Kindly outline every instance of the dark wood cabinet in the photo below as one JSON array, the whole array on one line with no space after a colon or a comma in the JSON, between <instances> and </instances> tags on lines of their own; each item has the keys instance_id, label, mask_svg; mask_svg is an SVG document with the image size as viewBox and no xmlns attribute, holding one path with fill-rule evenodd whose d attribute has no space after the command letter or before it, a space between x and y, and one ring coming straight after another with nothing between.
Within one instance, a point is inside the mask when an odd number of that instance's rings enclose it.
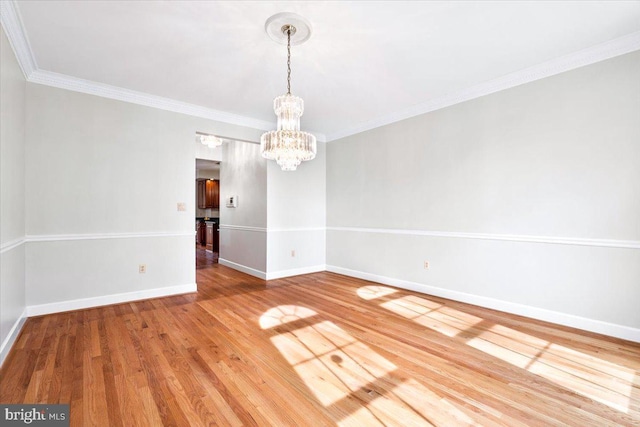
<instances>
[{"instance_id":1,"label":"dark wood cabinet","mask_svg":"<svg viewBox=\"0 0 640 427\"><path fill-rule=\"evenodd\" d=\"M219 203L220 193L219 180L203 179L199 179L197 182L197 198L198 208L203 209L209 209L207 208L218 209L219 207Z\"/></svg>"},{"instance_id":2,"label":"dark wood cabinet","mask_svg":"<svg viewBox=\"0 0 640 427\"><path fill-rule=\"evenodd\" d=\"M213 252L219 252L219 233L218 224L213 222L206 222L206 245L205 250Z\"/></svg>"},{"instance_id":3,"label":"dark wood cabinet","mask_svg":"<svg viewBox=\"0 0 640 427\"><path fill-rule=\"evenodd\" d=\"M213 244L214 224L212 223L206 223L206 250L209 251L213 252Z\"/></svg>"},{"instance_id":4,"label":"dark wood cabinet","mask_svg":"<svg viewBox=\"0 0 640 427\"><path fill-rule=\"evenodd\" d=\"M215 252L219 252L219 226L217 221L205 221L201 220L196 222L196 243L204 246L207 251Z\"/></svg>"},{"instance_id":5,"label":"dark wood cabinet","mask_svg":"<svg viewBox=\"0 0 640 427\"><path fill-rule=\"evenodd\" d=\"M206 180L197 180L197 202L198 208L203 209L207 208L206 207Z\"/></svg>"},{"instance_id":6,"label":"dark wood cabinet","mask_svg":"<svg viewBox=\"0 0 640 427\"><path fill-rule=\"evenodd\" d=\"M210 180L211 184L210 186L207 181L207 191L211 194L207 197L210 197L212 204L212 208L215 209L219 209L220 191L220 189L219 180Z\"/></svg>"},{"instance_id":7,"label":"dark wood cabinet","mask_svg":"<svg viewBox=\"0 0 640 427\"><path fill-rule=\"evenodd\" d=\"M196 228L196 243L197 243L201 245L206 245L206 225L204 221L197 221Z\"/></svg>"}]
</instances>

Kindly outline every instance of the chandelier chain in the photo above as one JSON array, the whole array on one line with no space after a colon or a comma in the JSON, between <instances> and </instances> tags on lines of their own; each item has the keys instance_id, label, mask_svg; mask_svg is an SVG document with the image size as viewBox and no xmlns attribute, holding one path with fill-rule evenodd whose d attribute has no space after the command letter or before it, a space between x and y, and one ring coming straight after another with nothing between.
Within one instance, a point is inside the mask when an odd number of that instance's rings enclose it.
<instances>
[{"instance_id":1,"label":"chandelier chain","mask_svg":"<svg viewBox=\"0 0 640 427\"><path fill-rule=\"evenodd\" d=\"M287 94L291 94L291 88L290 90L291 82L291 63L290 59L291 55L291 27L286 30L287 34L287 68L288 72L287 81Z\"/></svg>"}]
</instances>

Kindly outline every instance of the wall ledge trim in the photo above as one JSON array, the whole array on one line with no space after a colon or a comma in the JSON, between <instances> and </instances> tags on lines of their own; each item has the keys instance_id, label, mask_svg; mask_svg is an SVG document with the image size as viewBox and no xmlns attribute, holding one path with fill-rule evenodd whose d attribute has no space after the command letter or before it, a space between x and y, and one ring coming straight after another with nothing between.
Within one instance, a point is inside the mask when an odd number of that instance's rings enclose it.
<instances>
[{"instance_id":1,"label":"wall ledge trim","mask_svg":"<svg viewBox=\"0 0 640 427\"><path fill-rule=\"evenodd\" d=\"M536 243L589 246L620 248L631 249L640 249L640 241L578 238L545 236L478 233L421 230L401 229L367 228L353 227L326 227L330 231L342 231L372 233L437 237L495 240Z\"/></svg>"},{"instance_id":2,"label":"wall ledge trim","mask_svg":"<svg viewBox=\"0 0 640 427\"><path fill-rule=\"evenodd\" d=\"M261 279L267 280L267 276L266 272L259 270L237 263L221 258L219 258L218 262L220 264L242 272Z\"/></svg>"},{"instance_id":3,"label":"wall ledge trim","mask_svg":"<svg viewBox=\"0 0 640 427\"><path fill-rule=\"evenodd\" d=\"M0 367L2 366L8 355L11 349L17 340L27 319L27 308L25 308L20 316L16 321L9 332L7 336L0 346Z\"/></svg>"},{"instance_id":4,"label":"wall ledge trim","mask_svg":"<svg viewBox=\"0 0 640 427\"><path fill-rule=\"evenodd\" d=\"M25 236L25 242L40 242L63 241L86 240L120 239L137 238L164 237L173 237L194 236L196 231L178 231L176 232L145 232L123 233L106 233L84 234L47 235L29 235Z\"/></svg>"},{"instance_id":5,"label":"wall ledge trim","mask_svg":"<svg viewBox=\"0 0 640 427\"><path fill-rule=\"evenodd\" d=\"M22 245L26 242L26 238L24 237L19 237L21 238L14 239L5 243L3 243L0 247L0 254L7 252Z\"/></svg>"},{"instance_id":6,"label":"wall ledge trim","mask_svg":"<svg viewBox=\"0 0 640 427\"><path fill-rule=\"evenodd\" d=\"M327 271L374 282L444 298L488 308L574 328L640 343L640 329L574 315L492 298L451 290L429 285L374 274L327 264Z\"/></svg>"},{"instance_id":7,"label":"wall ledge trim","mask_svg":"<svg viewBox=\"0 0 640 427\"><path fill-rule=\"evenodd\" d=\"M323 264L321 265L310 266L293 269L270 272L266 273L266 280L271 280L301 275L320 272L326 271L326 265Z\"/></svg>"},{"instance_id":8,"label":"wall ledge trim","mask_svg":"<svg viewBox=\"0 0 640 427\"><path fill-rule=\"evenodd\" d=\"M27 306L26 311L29 317L96 307L130 302L147 299L165 297L197 292L197 284L189 284L150 289L93 297L79 299Z\"/></svg>"}]
</instances>

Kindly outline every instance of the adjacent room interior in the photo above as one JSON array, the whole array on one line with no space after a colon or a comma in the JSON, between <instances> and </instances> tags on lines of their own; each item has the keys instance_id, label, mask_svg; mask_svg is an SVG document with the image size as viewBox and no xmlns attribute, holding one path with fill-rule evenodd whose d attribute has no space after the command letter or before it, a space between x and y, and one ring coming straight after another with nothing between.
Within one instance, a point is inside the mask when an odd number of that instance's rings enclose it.
<instances>
[{"instance_id":1,"label":"adjacent room interior","mask_svg":"<svg viewBox=\"0 0 640 427\"><path fill-rule=\"evenodd\" d=\"M640 1L576 2L241 2L1 1L0 152L0 405L22 405L23 414L39 405L60 405L70 425L437 426L631 426L640 424Z\"/></svg>"},{"instance_id":2,"label":"adjacent room interior","mask_svg":"<svg viewBox=\"0 0 640 427\"><path fill-rule=\"evenodd\" d=\"M196 159L196 181L195 185L196 199L195 229L196 237L196 269L206 268L218 262L219 254L219 222L220 200L220 162L203 159Z\"/></svg>"}]
</instances>

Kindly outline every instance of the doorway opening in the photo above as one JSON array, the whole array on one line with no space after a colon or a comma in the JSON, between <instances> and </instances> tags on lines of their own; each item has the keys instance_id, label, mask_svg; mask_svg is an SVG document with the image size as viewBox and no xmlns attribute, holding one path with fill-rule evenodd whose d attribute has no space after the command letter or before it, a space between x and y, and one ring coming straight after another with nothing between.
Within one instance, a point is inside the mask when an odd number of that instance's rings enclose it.
<instances>
[{"instance_id":1,"label":"doorway opening","mask_svg":"<svg viewBox=\"0 0 640 427\"><path fill-rule=\"evenodd\" d=\"M220 222L219 218L220 204L220 162L216 161L201 159L196 159L196 170L195 193L196 204L195 217L195 226L196 236L195 241L196 257L196 269L208 268L217 264L219 256L219 226Z\"/></svg>"}]
</instances>

